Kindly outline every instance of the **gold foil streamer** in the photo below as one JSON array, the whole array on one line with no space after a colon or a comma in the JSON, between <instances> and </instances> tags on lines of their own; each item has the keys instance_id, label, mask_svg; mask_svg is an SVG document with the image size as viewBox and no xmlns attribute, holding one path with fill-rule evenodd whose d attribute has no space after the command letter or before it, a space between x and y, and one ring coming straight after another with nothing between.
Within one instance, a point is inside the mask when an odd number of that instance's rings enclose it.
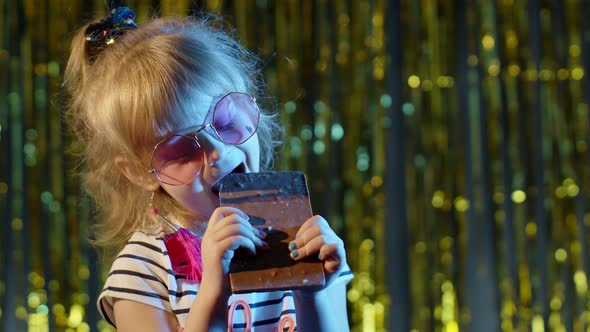
<instances>
[{"instance_id":1,"label":"gold foil streamer","mask_svg":"<svg viewBox=\"0 0 590 332\"><path fill-rule=\"evenodd\" d=\"M492 212L495 232L498 309L497 322L503 331L589 330L588 253L588 112L584 55L584 11L589 4L578 1L540 2L539 15L540 35L531 35L531 1L467 1L470 87L467 91L457 91L455 36L458 15L453 1L402 1L400 14L388 11L388 1L266 0L231 1L211 0L201 2L204 8L225 16L238 31L239 39L262 57L269 91L276 99L287 136L276 168L303 170L308 174L315 212L325 215L346 242L349 263L355 275L347 294L352 331L384 331L392 308L386 283L385 222L384 187L390 165L385 164L391 97L387 89L389 57L386 50L387 25L392 15L401 15L404 92L401 111L405 116L405 150L406 180L411 293L411 331L457 331L468 326L473 314L466 301L466 264L470 210L482 211L482 195L493 197ZM109 264L97 258L87 241L93 213L88 202L81 193L79 179L73 175L77 162L63 152L66 146L76 147L75 139L63 135L61 82L71 32L85 20L104 15L103 0L85 2L58 0L17 2L1 0L0 41L0 217L3 223L0 269L1 329L40 331L110 330L105 321L98 321L94 302ZM467 161L462 144L482 140L478 132L464 133L457 107L460 95L468 93L470 112L478 113L478 99L486 106L487 146ZM201 8L191 1L128 1L128 5L137 10L139 24L153 14L185 15ZM537 193L544 192L543 210L550 228L547 239L545 299L539 297L541 289L537 247L542 233L535 212ZM464 166L471 161L479 171L483 154L489 161L489 193L474 183L475 200L468 199ZM531 106L540 83L541 141L534 141ZM543 187L535 187L532 159L536 144L542 144ZM507 131L501 129L501 79L506 93ZM512 187L504 187L503 143L506 147ZM538 69L531 53L532 41L539 39L541 54ZM506 252L505 230L514 234L515 252ZM509 269L510 255L516 263L514 273Z\"/></svg>"}]
</instances>

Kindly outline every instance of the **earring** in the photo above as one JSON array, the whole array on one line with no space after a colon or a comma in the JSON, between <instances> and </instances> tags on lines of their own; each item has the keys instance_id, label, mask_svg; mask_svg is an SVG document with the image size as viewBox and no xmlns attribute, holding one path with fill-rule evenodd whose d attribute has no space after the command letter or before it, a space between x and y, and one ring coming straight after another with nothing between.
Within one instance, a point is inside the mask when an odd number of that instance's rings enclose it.
<instances>
[{"instance_id":1,"label":"earring","mask_svg":"<svg viewBox=\"0 0 590 332\"><path fill-rule=\"evenodd\" d=\"M158 209L153 205L154 201L155 191L152 191L150 199L150 203L149 206L152 213L157 216L160 215L157 213L159 213Z\"/></svg>"},{"instance_id":2,"label":"earring","mask_svg":"<svg viewBox=\"0 0 590 332\"><path fill-rule=\"evenodd\" d=\"M181 227L172 222L160 214L158 208L154 206L155 191L152 191L150 198L150 201L149 206L151 211L156 217L159 221L163 222L173 229L175 232L182 228Z\"/></svg>"}]
</instances>

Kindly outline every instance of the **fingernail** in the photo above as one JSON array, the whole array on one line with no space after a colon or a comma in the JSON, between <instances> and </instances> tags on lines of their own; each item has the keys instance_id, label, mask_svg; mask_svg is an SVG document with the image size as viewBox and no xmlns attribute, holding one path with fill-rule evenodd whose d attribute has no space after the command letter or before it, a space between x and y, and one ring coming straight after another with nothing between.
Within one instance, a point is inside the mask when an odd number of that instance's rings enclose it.
<instances>
[{"instance_id":1,"label":"fingernail","mask_svg":"<svg viewBox=\"0 0 590 332\"><path fill-rule=\"evenodd\" d=\"M246 220L250 220L250 219L249 215L245 214L244 213L244 217Z\"/></svg>"},{"instance_id":2,"label":"fingernail","mask_svg":"<svg viewBox=\"0 0 590 332\"><path fill-rule=\"evenodd\" d=\"M267 235L267 233L259 229L258 230L259 236L263 238L265 238Z\"/></svg>"},{"instance_id":3,"label":"fingernail","mask_svg":"<svg viewBox=\"0 0 590 332\"><path fill-rule=\"evenodd\" d=\"M321 260L322 260L322 255L320 252L318 255L318 259Z\"/></svg>"},{"instance_id":4,"label":"fingernail","mask_svg":"<svg viewBox=\"0 0 590 332\"><path fill-rule=\"evenodd\" d=\"M262 248L265 249L270 248L269 244L267 242L263 241L261 241L262 245Z\"/></svg>"},{"instance_id":5,"label":"fingernail","mask_svg":"<svg viewBox=\"0 0 590 332\"><path fill-rule=\"evenodd\" d=\"M296 239L298 239L301 235L300 234L296 234Z\"/></svg>"},{"instance_id":6,"label":"fingernail","mask_svg":"<svg viewBox=\"0 0 590 332\"><path fill-rule=\"evenodd\" d=\"M294 258L298 257L298 251L295 250L291 252L290 255L293 259Z\"/></svg>"},{"instance_id":7,"label":"fingernail","mask_svg":"<svg viewBox=\"0 0 590 332\"><path fill-rule=\"evenodd\" d=\"M297 244L295 242L291 242L288 247L290 251L291 250L292 251L297 248Z\"/></svg>"}]
</instances>

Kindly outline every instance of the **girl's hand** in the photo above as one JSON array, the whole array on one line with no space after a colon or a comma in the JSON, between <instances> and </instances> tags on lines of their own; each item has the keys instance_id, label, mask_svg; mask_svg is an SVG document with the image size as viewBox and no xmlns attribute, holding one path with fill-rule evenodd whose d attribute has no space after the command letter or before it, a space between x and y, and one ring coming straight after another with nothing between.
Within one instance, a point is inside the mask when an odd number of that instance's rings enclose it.
<instances>
[{"instance_id":1,"label":"girl's hand","mask_svg":"<svg viewBox=\"0 0 590 332\"><path fill-rule=\"evenodd\" d=\"M256 247L265 246L265 242L261 240L266 234L256 229L249 223L247 215L239 209L228 207L218 207L211 215L201 242L202 278L199 290L189 312L185 325L186 331L227 331L227 310L228 300L231 295L228 274L230 262L234 255L234 251L239 248L244 248L251 252L256 254Z\"/></svg>"},{"instance_id":2,"label":"girl's hand","mask_svg":"<svg viewBox=\"0 0 590 332\"><path fill-rule=\"evenodd\" d=\"M212 213L206 230L202 239L201 247L203 270L203 279L207 278L208 281L225 281L223 286L228 286L226 276L229 270L230 262L234 255L235 250L239 248L245 248L255 255L257 247L269 246L262 240L266 235L266 233L255 228L250 224L248 215L236 208L228 207L219 207Z\"/></svg>"},{"instance_id":3,"label":"girl's hand","mask_svg":"<svg viewBox=\"0 0 590 332\"><path fill-rule=\"evenodd\" d=\"M324 271L326 275L326 287L330 285L347 265L346 260L346 255L343 241L337 236L323 217L316 215L306 221L301 227L296 235L296 239L289 244L289 249L291 252L291 256L294 260L298 260L315 255L323 262Z\"/></svg>"}]
</instances>

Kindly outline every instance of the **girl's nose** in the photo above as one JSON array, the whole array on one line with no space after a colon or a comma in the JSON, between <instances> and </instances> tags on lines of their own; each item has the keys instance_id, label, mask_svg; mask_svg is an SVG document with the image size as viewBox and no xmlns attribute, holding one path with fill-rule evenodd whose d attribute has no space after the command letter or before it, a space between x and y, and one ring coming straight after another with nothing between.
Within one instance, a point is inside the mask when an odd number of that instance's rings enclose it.
<instances>
[{"instance_id":1,"label":"girl's nose","mask_svg":"<svg viewBox=\"0 0 590 332\"><path fill-rule=\"evenodd\" d=\"M227 148L226 144L222 142L215 137L207 132L200 136L200 140L205 156L205 162L208 166L212 167L223 158L226 152Z\"/></svg>"}]
</instances>

